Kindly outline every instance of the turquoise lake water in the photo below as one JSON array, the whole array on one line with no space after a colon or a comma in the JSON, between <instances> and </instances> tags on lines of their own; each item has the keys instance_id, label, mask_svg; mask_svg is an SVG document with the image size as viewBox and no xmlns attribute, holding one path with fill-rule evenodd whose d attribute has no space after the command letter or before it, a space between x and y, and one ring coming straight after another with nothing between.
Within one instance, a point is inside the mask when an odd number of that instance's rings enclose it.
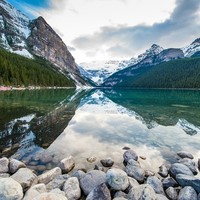
<instances>
[{"instance_id":1,"label":"turquoise lake water","mask_svg":"<svg viewBox=\"0 0 200 200\"><path fill-rule=\"evenodd\" d=\"M166 162L175 162L177 158L176 152L180 150L186 150L191 152L197 160L200 156L200 91L196 90L86 90L79 90L69 89L67 90L42 90L20 91L8 91L0 93L0 148L1 156L13 157L24 161L31 168L35 170L39 173L47 169L52 169L62 158L72 155L77 163L75 168L81 168L92 169L96 163L100 166L99 159L110 157L114 159L116 165L122 165L123 146L127 146L133 149L141 156L145 156L146 160L140 159L141 164L144 168L156 171L160 165ZM92 158L96 161L92 163L87 162L87 158Z\"/></svg>"}]
</instances>

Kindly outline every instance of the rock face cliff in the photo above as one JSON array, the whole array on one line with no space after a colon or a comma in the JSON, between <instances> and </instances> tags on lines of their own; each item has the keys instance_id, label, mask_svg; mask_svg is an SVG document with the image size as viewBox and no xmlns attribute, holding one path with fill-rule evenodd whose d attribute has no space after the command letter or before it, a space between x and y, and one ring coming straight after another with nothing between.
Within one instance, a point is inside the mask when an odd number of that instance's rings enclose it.
<instances>
[{"instance_id":1,"label":"rock face cliff","mask_svg":"<svg viewBox=\"0 0 200 200\"><path fill-rule=\"evenodd\" d=\"M27 44L30 49L35 55L40 56L48 60L55 65L60 69L63 71L67 71L71 73L75 73L78 74L79 72L78 68L76 66L74 58L68 50L67 47L62 40L56 33L47 23L42 17L38 17L38 18L30 22L29 26L30 30L30 34L27 39Z\"/></svg>"},{"instance_id":2,"label":"rock face cliff","mask_svg":"<svg viewBox=\"0 0 200 200\"><path fill-rule=\"evenodd\" d=\"M68 50L66 45L58 35L48 24L42 17L38 17L38 18L32 21L26 16L4 0L0 0L0 46L10 51L27 57L34 58L34 54L47 60L54 65L57 70L63 73L67 76L72 78L76 83L76 85L87 85L83 77L82 77L73 57Z\"/></svg>"}]
</instances>

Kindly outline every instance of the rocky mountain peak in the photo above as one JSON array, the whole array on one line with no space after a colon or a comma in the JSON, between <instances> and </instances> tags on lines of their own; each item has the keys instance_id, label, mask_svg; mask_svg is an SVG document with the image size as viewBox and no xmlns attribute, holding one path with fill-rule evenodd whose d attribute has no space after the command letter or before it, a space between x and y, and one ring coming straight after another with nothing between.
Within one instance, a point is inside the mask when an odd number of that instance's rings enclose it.
<instances>
[{"instance_id":1,"label":"rocky mountain peak","mask_svg":"<svg viewBox=\"0 0 200 200\"><path fill-rule=\"evenodd\" d=\"M75 62L75 60L69 51L66 45L58 35L45 20L44 18L40 16L36 19L31 21L28 17L8 3L4 0L0 0L0 47L10 51L24 56L33 58L33 54L43 58L47 60L51 63L60 71L65 74L66 74L76 81L78 86L79 85L85 84L85 80L81 76L80 72Z\"/></svg>"},{"instance_id":2,"label":"rocky mountain peak","mask_svg":"<svg viewBox=\"0 0 200 200\"><path fill-rule=\"evenodd\" d=\"M200 38L195 39L190 45L189 45L183 48L182 49L183 53L184 51L184 56L186 57L190 57L194 55L195 53L200 52Z\"/></svg>"},{"instance_id":3,"label":"rocky mountain peak","mask_svg":"<svg viewBox=\"0 0 200 200\"><path fill-rule=\"evenodd\" d=\"M196 39L191 43L194 44L200 44L200 38L198 38Z\"/></svg>"}]
</instances>

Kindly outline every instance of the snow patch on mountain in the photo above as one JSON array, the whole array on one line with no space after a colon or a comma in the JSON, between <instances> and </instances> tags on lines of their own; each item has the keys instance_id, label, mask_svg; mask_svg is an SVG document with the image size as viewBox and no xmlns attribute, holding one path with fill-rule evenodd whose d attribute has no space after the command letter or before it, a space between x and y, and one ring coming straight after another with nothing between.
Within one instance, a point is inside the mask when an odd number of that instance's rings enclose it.
<instances>
[{"instance_id":1,"label":"snow patch on mountain","mask_svg":"<svg viewBox=\"0 0 200 200\"><path fill-rule=\"evenodd\" d=\"M115 60L111 60L107 61L104 60L100 61L95 61L84 63L80 63L79 65L79 69L82 75L83 75L90 79L99 85L107 78L114 73L118 71L123 69L123 68L127 67L127 63L126 63L123 61Z\"/></svg>"},{"instance_id":2,"label":"snow patch on mountain","mask_svg":"<svg viewBox=\"0 0 200 200\"><path fill-rule=\"evenodd\" d=\"M195 54L195 53L200 51L200 38L197 39L189 45L183 48L182 49L183 52L185 57L190 57Z\"/></svg>"},{"instance_id":3,"label":"snow patch on mountain","mask_svg":"<svg viewBox=\"0 0 200 200\"><path fill-rule=\"evenodd\" d=\"M28 27L29 23L30 23L30 19L25 15L8 3L2 0L0 2L0 7L2 11L3 15L0 14L0 27L3 31L7 29L11 32L15 33L16 34L12 36L12 41L10 44L9 39L10 41L10 35L9 37L3 32L0 35L0 41L4 48L10 51L26 57L33 58L33 56L28 52L26 44L24 40L30 35L30 31ZM7 17L2 17L5 16Z\"/></svg>"}]
</instances>

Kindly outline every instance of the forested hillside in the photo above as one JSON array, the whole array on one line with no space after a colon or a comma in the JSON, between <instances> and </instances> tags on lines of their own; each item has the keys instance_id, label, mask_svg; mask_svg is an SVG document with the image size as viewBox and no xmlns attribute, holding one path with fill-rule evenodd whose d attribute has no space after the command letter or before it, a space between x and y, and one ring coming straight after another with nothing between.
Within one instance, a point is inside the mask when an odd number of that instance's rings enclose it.
<instances>
[{"instance_id":1,"label":"forested hillside","mask_svg":"<svg viewBox=\"0 0 200 200\"><path fill-rule=\"evenodd\" d=\"M137 77L133 77L133 79L130 78L122 84L118 84L118 87L144 88L200 88L200 58L184 58L186 59L182 59L168 62L157 65L145 72L141 74Z\"/></svg>"},{"instance_id":2,"label":"forested hillside","mask_svg":"<svg viewBox=\"0 0 200 200\"><path fill-rule=\"evenodd\" d=\"M34 59L30 59L13 53L8 52L0 48L0 85L13 86L43 86L47 87L48 86L71 87L75 87L75 85L73 81L72 80L61 73L55 70L53 65L46 61L38 57Z\"/></svg>"}]
</instances>

